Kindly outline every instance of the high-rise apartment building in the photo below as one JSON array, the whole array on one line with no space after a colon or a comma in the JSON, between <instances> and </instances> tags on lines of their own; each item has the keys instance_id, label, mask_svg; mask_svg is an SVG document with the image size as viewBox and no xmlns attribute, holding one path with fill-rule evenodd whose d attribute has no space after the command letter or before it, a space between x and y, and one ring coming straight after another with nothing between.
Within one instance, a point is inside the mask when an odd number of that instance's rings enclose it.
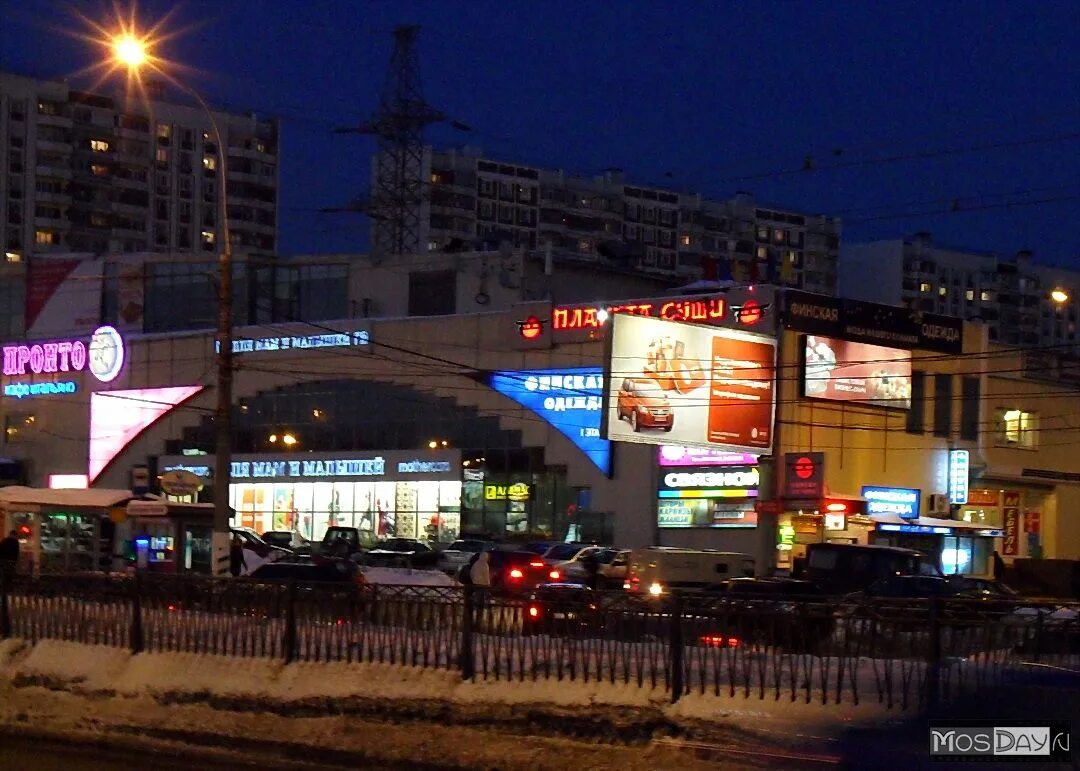
<instances>
[{"instance_id":1,"label":"high-rise apartment building","mask_svg":"<svg viewBox=\"0 0 1080 771\"><path fill-rule=\"evenodd\" d=\"M930 233L920 233L904 238L844 246L841 257L839 290L842 296L987 322L990 341L1019 346L1045 347L1063 352L1080 352L1080 337L1077 332L1080 283L1080 273L1034 263L1030 252L1023 251L1007 258L934 244Z\"/></svg>"},{"instance_id":2,"label":"high-rise apartment building","mask_svg":"<svg viewBox=\"0 0 1080 771\"><path fill-rule=\"evenodd\" d=\"M18 261L36 253L73 252L109 253L130 252L218 252L223 237L219 211L224 158L230 236L235 252L274 253L277 243L279 125L276 120L261 120L252 114L212 113L226 147L217 147L210 118L202 108L165 100L162 88L148 83L149 101L126 103L116 97L77 90L65 82L36 79L0 72L0 200L3 204L0 239L7 261Z\"/></svg>"},{"instance_id":3,"label":"high-rise apartment building","mask_svg":"<svg viewBox=\"0 0 1080 771\"><path fill-rule=\"evenodd\" d=\"M430 183L420 204L421 242L430 251L451 250L480 241L507 242L516 247L533 250L551 249L557 256L596 261L611 260L640 271L676 276L768 281L830 294L836 291L840 222L836 218L758 205L748 193L725 200L709 200L701 195L629 183L618 170L592 178L485 158L474 152L427 150L423 173Z\"/></svg>"}]
</instances>

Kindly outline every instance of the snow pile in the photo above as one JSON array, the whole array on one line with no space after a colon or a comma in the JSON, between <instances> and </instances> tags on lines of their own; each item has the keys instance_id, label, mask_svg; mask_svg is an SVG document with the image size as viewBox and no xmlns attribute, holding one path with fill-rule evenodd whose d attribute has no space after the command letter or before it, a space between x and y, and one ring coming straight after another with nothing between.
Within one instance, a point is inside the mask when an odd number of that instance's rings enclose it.
<instances>
[{"instance_id":1,"label":"snow pile","mask_svg":"<svg viewBox=\"0 0 1080 771\"><path fill-rule=\"evenodd\" d=\"M459 586L459 583L441 571L433 570L421 570L405 568L365 567L360 569L367 583L385 585L453 587Z\"/></svg>"}]
</instances>

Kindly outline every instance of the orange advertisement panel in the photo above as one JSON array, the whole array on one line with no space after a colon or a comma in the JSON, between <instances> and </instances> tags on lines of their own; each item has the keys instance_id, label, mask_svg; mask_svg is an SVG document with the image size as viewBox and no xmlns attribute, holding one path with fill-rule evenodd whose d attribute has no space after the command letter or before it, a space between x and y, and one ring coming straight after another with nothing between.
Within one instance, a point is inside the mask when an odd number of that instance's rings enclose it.
<instances>
[{"instance_id":1,"label":"orange advertisement panel","mask_svg":"<svg viewBox=\"0 0 1080 771\"><path fill-rule=\"evenodd\" d=\"M819 336L808 335L804 342L803 393L808 397L900 409L909 409L911 398L911 352L904 350Z\"/></svg>"},{"instance_id":2,"label":"orange advertisement panel","mask_svg":"<svg viewBox=\"0 0 1080 771\"><path fill-rule=\"evenodd\" d=\"M612 319L606 395L605 438L617 441L713 448L736 451L770 452L772 444L775 380L775 338L765 335L617 313Z\"/></svg>"},{"instance_id":3,"label":"orange advertisement panel","mask_svg":"<svg viewBox=\"0 0 1080 771\"><path fill-rule=\"evenodd\" d=\"M1004 517L1004 533L1002 549L1002 554L1006 556L1015 556L1019 554L1020 520L1020 513L1019 508L1012 506L1006 506L1003 511Z\"/></svg>"}]
</instances>

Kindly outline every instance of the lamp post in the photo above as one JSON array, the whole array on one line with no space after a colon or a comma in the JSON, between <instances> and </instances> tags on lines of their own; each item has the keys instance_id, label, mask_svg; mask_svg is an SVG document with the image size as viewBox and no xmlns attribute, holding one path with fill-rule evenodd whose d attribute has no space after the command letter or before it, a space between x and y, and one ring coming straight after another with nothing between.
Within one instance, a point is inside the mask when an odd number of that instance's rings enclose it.
<instances>
[{"instance_id":1,"label":"lamp post","mask_svg":"<svg viewBox=\"0 0 1080 771\"><path fill-rule=\"evenodd\" d=\"M218 312L216 342L216 388L213 546L213 573L226 573L228 566L230 503L229 498L232 446L231 438L232 368L232 256L227 207L227 150L213 112L199 93L182 81L171 75L166 75L170 81L196 101L209 120L217 148L217 167L220 177L218 214L221 224L222 243L219 250L218 269ZM127 32L109 41L114 63L127 68L130 75L137 76L143 66L155 66L147 41Z\"/></svg>"}]
</instances>

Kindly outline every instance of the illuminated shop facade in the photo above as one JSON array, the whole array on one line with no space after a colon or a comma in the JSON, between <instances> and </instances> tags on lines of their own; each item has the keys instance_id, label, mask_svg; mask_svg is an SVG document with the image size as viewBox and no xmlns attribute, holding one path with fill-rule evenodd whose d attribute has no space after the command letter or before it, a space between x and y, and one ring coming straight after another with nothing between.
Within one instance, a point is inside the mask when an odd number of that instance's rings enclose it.
<instances>
[{"instance_id":1,"label":"illuminated shop facade","mask_svg":"<svg viewBox=\"0 0 1080 771\"><path fill-rule=\"evenodd\" d=\"M1002 357L998 378L988 372L978 335L943 323L917 324L911 338L897 322L875 328L865 306L793 292L778 296L760 287L701 297L624 302L615 318L686 321L727 330L708 339L730 341L737 360L760 364L774 355L779 365L774 387L757 383L762 416L737 422L709 418L635 428L625 407L620 415L618 391L624 379L656 381L674 406L705 391L701 373L681 365L678 342L648 334L632 374L609 362L612 306L526 303L512 309L459 316L268 325L236 328L231 501L238 525L264 531L289 528L317 541L329 525L355 526L377 537L398 536L444 543L464 535L594 540L631 548L651 543L752 553L763 570L791 565L809 543L829 541L907 545L932 553L948 572L983 574L994 548L1006 557L1079 557L1080 531L1060 513L1080 507L1074 458L1050 445L1031 447L1022 428L1013 444L999 447L995 419L1018 412L1053 430L1039 397L1017 398L1020 365ZM204 482L196 502L213 500L214 342L209 332L122 336L123 361L91 353L96 326L59 340L7 342L1 398L7 457L23 465L28 485L130 490L139 472L153 495L160 476L177 467L194 471ZM976 392L989 397L973 432L968 407ZM804 457L814 463L817 485L796 484ZM103 332L95 349L115 350L113 335ZM962 474L952 463L957 450L969 453ZM954 474L968 482L966 499L952 484ZM706 427L714 439L689 436L696 425ZM764 345L767 355L736 353Z\"/></svg>"}]
</instances>

